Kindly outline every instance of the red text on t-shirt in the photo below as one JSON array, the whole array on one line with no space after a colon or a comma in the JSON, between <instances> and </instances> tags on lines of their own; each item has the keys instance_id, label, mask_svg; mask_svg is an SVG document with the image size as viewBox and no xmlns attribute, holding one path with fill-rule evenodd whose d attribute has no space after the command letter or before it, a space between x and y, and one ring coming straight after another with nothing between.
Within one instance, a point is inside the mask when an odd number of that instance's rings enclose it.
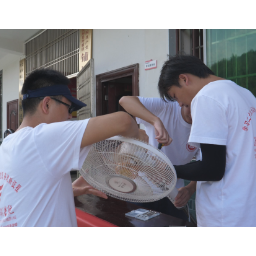
<instances>
[{"instance_id":1,"label":"red text on t-shirt","mask_svg":"<svg viewBox=\"0 0 256 256\"><path fill-rule=\"evenodd\" d=\"M7 181L8 184L12 186L11 187L16 191L14 192L18 192L21 187L21 185L20 184L16 184L18 183L10 177L9 176L9 175L3 172L0 172L0 181L1 179Z\"/></svg>"},{"instance_id":2,"label":"red text on t-shirt","mask_svg":"<svg viewBox=\"0 0 256 256\"><path fill-rule=\"evenodd\" d=\"M250 126L251 118L254 112L255 114L256 110L254 107L251 107L247 115L247 118L244 122L244 126L241 128L245 131L248 131L248 127Z\"/></svg>"}]
</instances>

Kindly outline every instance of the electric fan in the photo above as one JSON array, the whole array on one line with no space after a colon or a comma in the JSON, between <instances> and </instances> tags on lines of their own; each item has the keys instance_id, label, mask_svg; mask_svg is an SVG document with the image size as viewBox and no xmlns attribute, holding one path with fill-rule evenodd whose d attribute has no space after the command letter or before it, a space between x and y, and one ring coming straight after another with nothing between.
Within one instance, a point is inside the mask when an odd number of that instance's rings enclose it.
<instances>
[{"instance_id":1,"label":"electric fan","mask_svg":"<svg viewBox=\"0 0 256 256\"><path fill-rule=\"evenodd\" d=\"M177 179L175 170L169 158L162 152L151 145L138 140L119 136L115 136L92 145L88 155L85 160L80 173L85 180L92 186L108 195L121 200L133 202L151 202L159 200L167 196L173 203L178 191L175 187Z\"/></svg>"}]
</instances>

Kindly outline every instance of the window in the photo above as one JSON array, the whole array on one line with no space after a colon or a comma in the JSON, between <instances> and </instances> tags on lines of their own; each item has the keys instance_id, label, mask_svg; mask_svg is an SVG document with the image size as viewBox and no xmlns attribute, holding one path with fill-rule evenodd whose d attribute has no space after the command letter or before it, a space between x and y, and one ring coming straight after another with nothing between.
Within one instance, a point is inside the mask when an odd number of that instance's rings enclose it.
<instances>
[{"instance_id":1,"label":"window","mask_svg":"<svg viewBox=\"0 0 256 256\"><path fill-rule=\"evenodd\" d=\"M203 29L177 29L176 32L176 52L179 53L187 54L192 55L197 57L203 61Z\"/></svg>"},{"instance_id":2,"label":"window","mask_svg":"<svg viewBox=\"0 0 256 256\"><path fill-rule=\"evenodd\" d=\"M41 68L50 68L62 72L66 76L77 73L79 70L79 30L57 29L50 29L44 31L36 37L26 42L25 46L26 62L26 77L34 70Z\"/></svg>"},{"instance_id":3,"label":"window","mask_svg":"<svg viewBox=\"0 0 256 256\"><path fill-rule=\"evenodd\" d=\"M207 42L207 66L218 76L231 80L235 82L239 85L248 89L256 96L256 29L216 29L212 30L207 30L206 34Z\"/></svg>"}]
</instances>

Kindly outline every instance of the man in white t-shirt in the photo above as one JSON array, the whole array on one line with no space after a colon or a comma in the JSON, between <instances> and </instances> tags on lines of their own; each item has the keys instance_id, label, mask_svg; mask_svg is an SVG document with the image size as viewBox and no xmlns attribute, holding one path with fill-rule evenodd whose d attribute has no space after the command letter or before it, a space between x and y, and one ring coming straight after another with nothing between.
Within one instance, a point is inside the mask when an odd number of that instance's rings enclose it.
<instances>
[{"instance_id":1,"label":"man in white t-shirt","mask_svg":"<svg viewBox=\"0 0 256 256\"><path fill-rule=\"evenodd\" d=\"M121 112L79 121L68 121L72 116L72 112L82 108L87 105L72 97L68 88L69 80L59 72L52 70L43 69L32 72L26 79L22 89L24 118L17 131L5 138L0 148L0 226L4 227L27 226L77 226L74 202L74 196L88 193L107 198L105 194L93 188L81 177L72 185L69 171L80 169L88 153L91 144L116 135L120 135L144 139L144 134L139 132L136 122L126 113Z\"/></svg>"},{"instance_id":2,"label":"man in white t-shirt","mask_svg":"<svg viewBox=\"0 0 256 256\"><path fill-rule=\"evenodd\" d=\"M256 226L256 188L255 184L256 176L256 99L252 93L248 90L239 86L234 82L215 76L213 72L201 61L197 58L192 56L181 56L177 55L166 61L162 69L158 85L161 98L173 101L176 100L182 106L191 104L192 124L189 140L190 145L195 146L201 146L202 160L188 165L175 166L178 177L197 181L196 200L197 220L198 226Z\"/></svg>"},{"instance_id":3,"label":"man in white t-shirt","mask_svg":"<svg viewBox=\"0 0 256 256\"><path fill-rule=\"evenodd\" d=\"M163 143L166 145L160 150L165 153L174 165L180 165L189 163L198 151L197 147L189 146L188 141L192 122L190 108L185 106L181 108L178 103L167 103L159 98L147 98L132 96L124 96L119 101L120 105L129 113L135 117L138 124L144 124L146 133L149 137L149 143L157 148L159 143ZM187 219L187 215L182 211L177 209L167 197L158 201L150 203L144 203L143 206L150 209L154 210L180 218ZM192 182L187 186L184 187L184 179L179 179L176 184L176 188L179 189L179 193L174 204L178 207L184 206L188 201L195 191L196 187L196 182Z\"/></svg>"}]
</instances>

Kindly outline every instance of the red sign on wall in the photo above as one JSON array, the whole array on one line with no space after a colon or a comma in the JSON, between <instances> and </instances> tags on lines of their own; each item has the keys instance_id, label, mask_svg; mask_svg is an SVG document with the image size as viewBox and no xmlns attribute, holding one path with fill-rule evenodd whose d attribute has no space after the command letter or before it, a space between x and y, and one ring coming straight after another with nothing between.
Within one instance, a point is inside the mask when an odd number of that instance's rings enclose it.
<instances>
[{"instance_id":1,"label":"red sign on wall","mask_svg":"<svg viewBox=\"0 0 256 256\"><path fill-rule=\"evenodd\" d=\"M158 61L154 60L150 59L152 60L145 61L145 70L148 70L157 68L157 62Z\"/></svg>"}]
</instances>

